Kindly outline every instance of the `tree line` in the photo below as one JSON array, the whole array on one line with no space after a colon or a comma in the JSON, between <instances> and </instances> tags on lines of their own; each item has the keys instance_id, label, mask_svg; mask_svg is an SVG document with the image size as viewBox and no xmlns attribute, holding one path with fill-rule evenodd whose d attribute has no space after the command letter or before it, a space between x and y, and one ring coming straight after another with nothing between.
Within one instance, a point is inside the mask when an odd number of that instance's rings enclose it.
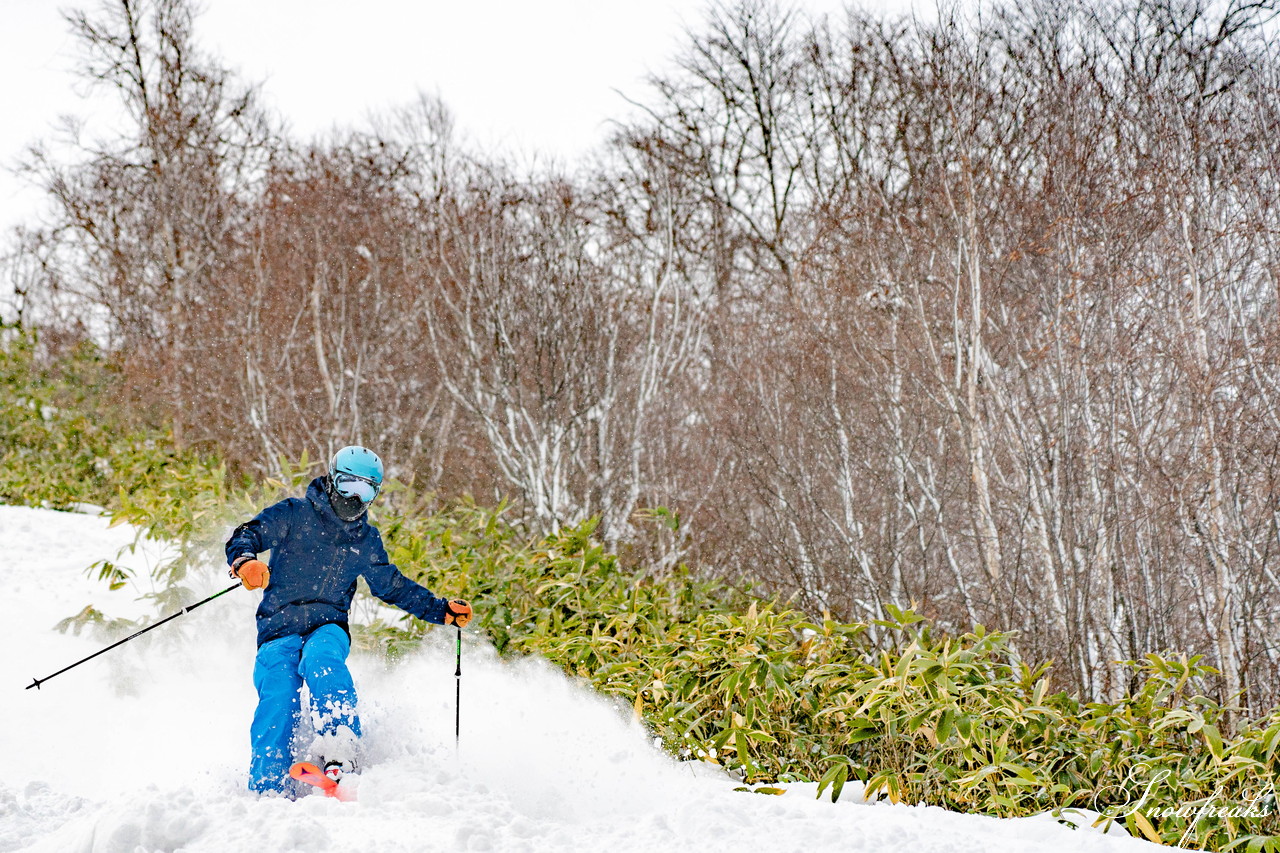
<instances>
[{"instance_id":1,"label":"tree line","mask_svg":"<svg viewBox=\"0 0 1280 853\"><path fill-rule=\"evenodd\" d=\"M82 48L84 75L117 95L129 118L115 138L31 150L23 168L50 193L50 223L15 233L4 260L15 315L51 340L94 338L116 359L131 406L165 416L184 445L209 444L245 470L269 474L281 459L322 458L350 441L377 447L395 473L455 494L510 498L526 525L545 531L595 515L609 544L635 547L642 570L658 573L682 560L847 619L877 619L883 602L908 605L958 633L977 623L1016 631L1025 657L1056 660L1063 684L1100 700L1131 687L1120 661L1163 649L1203 654L1222 672L1210 689L1258 710L1280 701L1278 512L1280 356L1280 82L1273 0L1126 0L1002 3L912 20L855 10L816 21L767 0L714 5L669 66L630 96L635 110L591 157L572 166L526 168L466 146L441 100L427 97L359 128L297 141L262 107L260 94L199 49L189 0L113 0L68 18Z\"/></svg>"}]
</instances>

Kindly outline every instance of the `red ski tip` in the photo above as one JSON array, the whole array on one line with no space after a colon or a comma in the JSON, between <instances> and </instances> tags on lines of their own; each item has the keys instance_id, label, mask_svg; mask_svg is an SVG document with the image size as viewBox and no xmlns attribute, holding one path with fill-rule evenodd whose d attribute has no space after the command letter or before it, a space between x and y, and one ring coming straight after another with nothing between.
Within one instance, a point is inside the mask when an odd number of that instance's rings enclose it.
<instances>
[{"instance_id":1,"label":"red ski tip","mask_svg":"<svg viewBox=\"0 0 1280 853\"><path fill-rule=\"evenodd\" d=\"M326 795L344 802L349 802L355 800L355 795L352 789L341 787L338 782L326 776L320 768L313 763L305 762L300 762L295 764L290 768L289 775L296 780L300 781L318 788Z\"/></svg>"},{"instance_id":2,"label":"red ski tip","mask_svg":"<svg viewBox=\"0 0 1280 853\"><path fill-rule=\"evenodd\" d=\"M322 789L327 793L331 789L336 787L337 783L328 777L314 764L307 762L301 762L293 765L290 769L289 774L292 778Z\"/></svg>"}]
</instances>

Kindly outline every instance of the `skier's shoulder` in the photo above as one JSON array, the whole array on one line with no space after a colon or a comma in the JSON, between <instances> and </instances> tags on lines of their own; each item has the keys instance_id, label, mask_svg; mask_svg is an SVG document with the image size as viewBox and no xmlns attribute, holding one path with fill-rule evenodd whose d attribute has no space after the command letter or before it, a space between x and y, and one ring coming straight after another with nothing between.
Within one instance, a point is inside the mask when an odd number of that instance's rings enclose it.
<instances>
[{"instance_id":1,"label":"skier's shoulder","mask_svg":"<svg viewBox=\"0 0 1280 853\"><path fill-rule=\"evenodd\" d=\"M293 497L288 497L264 507L257 515L257 520L270 523L294 519L298 517L299 513L307 509L307 501L301 498Z\"/></svg>"},{"instance_id":2,"label":"skier's shoulder","mask_svg":"<svg viewBox=\"0 0 1280 853\"><path fill-rule=\"evenodd\" d=\"M378 564L386 562L388 557L381 533L378 527L366 516L361 526L360 537L362 543L369 548L368 552L371 564Z\"/></svg>"},{"instance_id":3,"label":"skier's shoulder","mask_svg":"<svg viewBox=\"0 0 1280 853\"><path fill-rule=\"evenodd\" d=\"M304 498L292 496L278 501L268 506L262 511L275 513L284 512L294 512L307 506L309 502Z\"/></svg>"},{"instance_id":4,"label":"skier's shoulder","mask_svg":"<svg viewBox=\"0 0 1280 853\"><path fill-rule=\"evenodd\" d=\"M384 541L379 527L370 520L366 515L364 527L363 538L377 549L385 553Z\"/></svg>"}]
</instances>

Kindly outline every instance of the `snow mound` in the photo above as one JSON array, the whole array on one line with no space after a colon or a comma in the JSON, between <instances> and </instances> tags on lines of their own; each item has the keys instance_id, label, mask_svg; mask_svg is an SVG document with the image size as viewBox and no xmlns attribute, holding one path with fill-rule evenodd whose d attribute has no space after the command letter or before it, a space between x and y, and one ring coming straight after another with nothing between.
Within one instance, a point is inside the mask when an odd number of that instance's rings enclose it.
<instances>
[{"instance_id":1,"label":"snow mound","mask_svg":"<svg viewBox=\"0 0 1280 853\"><path fill-rule=\"evenodd\" d=\"M796 786L780 797L733 792L734 781L707 764L674 762L654 747L632 714L538 659L504 661L477 635L464 641L460 743L454 740L454 637L443 629L413 657L392 666L371 655L352 655L351 666L361 698L367 761L356 804L314 796L295 801L256 798L246 791L247 734L255 700L251 682L256 594L238 590L18 697L18 689L105 645L102 637L57 633L52 626L91 603L111 616L139 616L145 586L111 592L85 575L84 568L134 540L134 530L108 527L107 517L0 506L0 536L12 549L0 640L8 651L0 663L0 680L11 691L3 753L11 768L0 783L0 852L19 850L97 853L148 851L416 851L432 849L519 851L681 849L944 853L964 851L1129 851L1153 847L1144 841L1063 827L1047 817L1008 821L933 808L864 803L849 794L837 804L814 799L814 786ZM196 596L209 595L227 582L219 569L211 566ZM139 578L164 549L148 544L135 556Z\"/></svg>"}]
</instances>

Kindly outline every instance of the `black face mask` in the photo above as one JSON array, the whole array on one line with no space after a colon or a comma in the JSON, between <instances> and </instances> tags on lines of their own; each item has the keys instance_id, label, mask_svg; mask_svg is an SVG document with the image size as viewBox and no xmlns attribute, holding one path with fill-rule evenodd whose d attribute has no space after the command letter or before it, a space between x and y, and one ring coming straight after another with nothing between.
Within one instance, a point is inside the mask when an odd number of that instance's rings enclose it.
<instances>
[{"instance_id":1,"label":"black face mask","mask_svg":"<svg viewBox=\"0 0 1280 853\"><path fill-rule=\"evenodd\" d=\"M331 505L340 519L349 522L356 520L366 511L368 505L356 496L343 496L334 489L330 483L328 493Z\"/></svg>"}]
</instances>

